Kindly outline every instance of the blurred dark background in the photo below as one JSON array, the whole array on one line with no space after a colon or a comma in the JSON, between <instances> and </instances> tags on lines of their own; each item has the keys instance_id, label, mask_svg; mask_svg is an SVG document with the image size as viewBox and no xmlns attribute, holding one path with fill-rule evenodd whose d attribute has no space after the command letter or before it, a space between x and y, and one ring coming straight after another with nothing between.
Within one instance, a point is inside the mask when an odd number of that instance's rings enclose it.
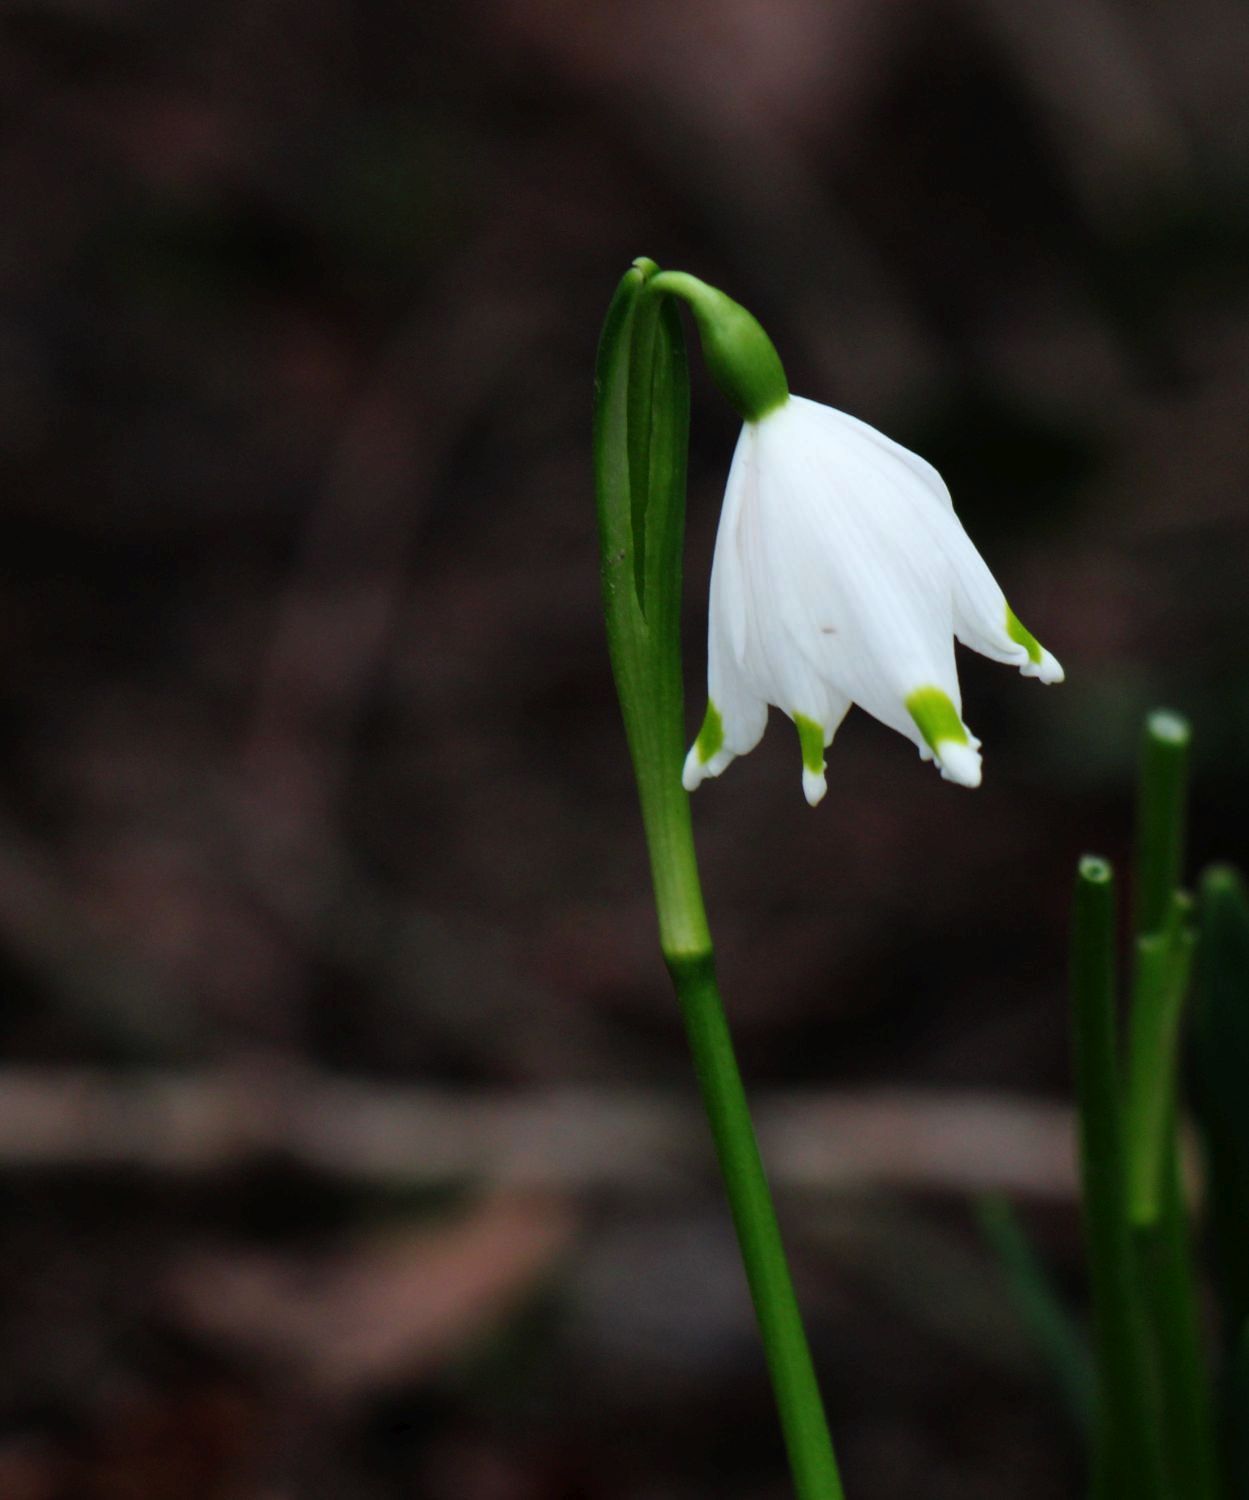
<instances>
[{"instance_id":1,"label":"blurred dark background","mask_svg":"<svg viewBox=\"0 0 1249 1500\"><path fill-rule=\"evenodd\" d=\"M986 785L973 795L941 783L901 739L855 713L830 752L830 795L814 814L802 800L796 739L777 715L761 748L694 799L705 882L728 995L853 1500L1051 1500L1079 1493L1079 1444L975 1226L976 1194L1008 1192L1077 1310L1083 1297L1068 1129L1063 946L1073 859L1087 847L1126 858L1139 716L1164 703L1196 723L1193 860L1247 857L1249 465L1249 26L1238 3L980 0L464 0L460 2L18 0L0 22L0 447L8 579L2 622L0 1217L0 1494L7 1500L679 1500L788 1493L767 1385L655 935L638 820L602 642L588 449L595 339L614 284L636 254L696 272L746 303L772 332L798 391L853 411L934 460L1018 612L1067 666L1067 685L1047 691L963 653L966 713L986 745ZM735 422L695 361L686 614L691 727L702 708L707 573Z\"/></svg>"}]
</instances>

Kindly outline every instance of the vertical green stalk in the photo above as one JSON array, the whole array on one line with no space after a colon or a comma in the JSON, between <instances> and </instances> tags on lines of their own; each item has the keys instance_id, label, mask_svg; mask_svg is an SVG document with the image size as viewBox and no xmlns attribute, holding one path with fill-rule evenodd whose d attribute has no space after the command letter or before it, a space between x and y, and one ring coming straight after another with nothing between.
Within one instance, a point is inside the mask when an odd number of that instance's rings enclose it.
<instances>
[{"instance_id":1,"label":"vertical green stalk","mask_svg":"<svg viewBox=\"0 0 1249 1500\"><path fill-rule=\"evenodd\" d=\"M688 797L680 783L685 734L678 625L679 619L688 415L688 384L680 326L669 298L643 293L658 268L641 260L624 278L609 309L600 344L596 386L594 457L602 558L603 598L609 648L638 787L655 893L661 948L676 988L754 1303L798 1500L844 1500L812 1363L716 980L694 849Z\"/></svg>"},{"instance_id":2,"label":"vertical green stalk","mask_svg":"<svg viewBox=\"0 0 1249 1500\"><path fill-rule=\"evenodd\" d=\"M1199 898L1201 926L1194 1034L1198 1107L1205 1150L1207 1201L1218 1270L1223 1351L1220 1386L1220 1433L1225 1467L1227 1500L1249 1498L1249 1090L1245 1089L1249 1071L1249 896L1239 872L1228 866L1213 866L1203 874Z\"/></svg>"},{"instance_id":3,"label":"vertical green stalk","mask_svg":"<svg viewBox=\"0 0 1249 1500\"><path fill-rule=\"evenodd\" d=\"M704 955L667 961L679 998L704 1103L711 1126L774 1389L796 1493L803 1500L842 1500L842 1489L813 1366L714 973L710 947Z\"/></svg>"},{"instance_id":4,"label":"vertical green stalk","mask_svg":"<svg viewBox=\"0 0 1249 1500\"><path fill-rule=\"evenodd\" d=\"M1135 931L1140 935L1156 932L1164 927L1174 891L1180 885L1186 817L1188 754L1191 732L1187 719L1169 710L1154 710L1147 716L1142 743L1137 812L1134 918Z\"/></svg>"},{"instance_id":5,"label":"vertical green stalk","mask_svg":"<svg viewBox=\"0 0 1249 1500\"><path fill-rule=\"evenodd\" d=\"M1157 1500L1165 1495L1150 1354L1126 1199L1126 1162L1121 1121L1116 1032L1115 899L1113 873L1107 861L1088 856L1080 861L1076 884L1071 966L1076 1087L1078 1103L1086 1244L1090 1271L1098 1384L1092 1491L1097 1500Z\"/></svg>"},{"instance_id":6,"label":"vertical green stalk","mask_svg":"<svg viewBox=\"0 0 1249 1500\"><path fill-rule=\"evenodd\" d=\"M1177 1500L1215 1500L1220 1493L1210 1377L1203 1348L1191 1242L1173 1120L1163 1178L1161 1212L1156 1225L1136 1232L1142 1271L1150 1310L1164 1418L1162 1432L1172 1496Z\"/></svg>"},{"instance_id":7,"label":"vertical green stalk","mask_svg":"<svg viewBox=\"0 0 1249 1500\"><path fill-rule=\"evenodd\" d=\"M1239 872L1227 866L1214 866L1205 873L1200 890L1201 935L1194 1035L1200 1108L1207 1160L1208 1196L1216 1246L1226 1335L1230 1342L1249 1329L1249 1089L1245 1088L1249 1072L1249 896ZM1243 1344L1249 1356L1249 1332ZM1249 1496L1249 1475L1244 1493Z\"/></svg>"},{"instance_id":8,"label":"vertical green stalk","mask_svg":"<svg viewBox=\"0 0 1249 1500\"><path fill-rule=\"evenodd\" d=\"M1178 1149L1178 1036L1195 943L1189 924L1192 902L1178 890L1183 864L1190 727L1184 718L1166 710L1149 714L1143 734L1137 817L1136 969L1134 978L1127 1108L1131 1191L1130 1210L1147 1303L1161 1398L1162 1438L1172 1494L1179 1500L1214 1500L1218 1492L1212 1397L1201 1333L1197 1285Z\"/></svg>"},{"instance_id":9,"label":"vertical green stalk","mask_svg":"<svg viewBox=\"0 0 1249 1500\"><path fill-rule=\"evenodd\" d=\"M1086 1337L1061 1299L1009 1199L999 1194L987 1194L977 1202L977 1213L984 1236L997 1254L1013 1303L1040 1356L1051 1371L1073 1425L1085 1435L1091 1427L1095 1402L1094 1370Z\"/></svg>"},{"instance_id":10,"label":"vertical green stalk","mask_svg":"<svg viewBox=\"0 0 1249 1500\"><path fill-rule=\"evenodd\" d=\"M1138 1228L1155 1226L1161 1216L1166 1165L1174 1144L1180 1023L1196 940L1187 923L1192 911L1191 898L1173 891L1164 928L1137 937L1130 1024L1130 1065L1126 1103L1130 1218Z\"/></svg>"}]
</instances>

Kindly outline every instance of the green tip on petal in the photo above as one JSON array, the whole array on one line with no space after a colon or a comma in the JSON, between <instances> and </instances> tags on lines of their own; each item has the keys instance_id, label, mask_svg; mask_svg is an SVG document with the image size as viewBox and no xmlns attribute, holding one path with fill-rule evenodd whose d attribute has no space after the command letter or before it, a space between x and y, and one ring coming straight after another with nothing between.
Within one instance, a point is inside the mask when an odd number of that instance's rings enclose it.
<instances>
[{"instance_id":1,"label":"green tip on petal","mask_svg":"<svg viewBox=\"0 0 1249 1500\"><path fill-rule=\"evenodd\" d=\"M794 713L793 719L799 738L803 764L803 779L804 793L810 805L815 806L823 797L827 789L824 758L825 734L822 726L817 722L799 713Z\"/></svg>"},{"instance_id":2,"label":"green tip on petal","mask_svg":"<svg viewBox=\"0 0 1249 1500\"><path fill-rule=\"evenodd\" d=\"M1024 648L1030 660L1039 666L1043 657L1043 649L1038 641L1022 623L1007 603L1005 629L1009 638Z\"/></svg>"},{"instance_id":3,"label":"green tip on petal","mask_svg":"<svg viewBox=\"0 0 1249 1500\"><path fill-rule=\"evenodd\" d=\"M709 700L702 726L685 759L682 770L682 784L687 792L693 792L705 779L719 775L735 757L726 746L722 716L715 703Z\"/></svg>"},{"instance_id":4,"label":"green tip on petal","mask_svg":"<svg viewBox=\"0 0 1249 1500\"><path fill-rule=\"evenodd\" d=\"M722 748L724 743L724 730L722 717L714 702L709 700L705 716L695 743L695 748L698 759L704 765L710 762Z\"/></svg>"},{"instance_id":5,"label":"green tip on petal","mask_svg":"<svg viewBox=\"0 0 1249 1500\"><path fill-rule=\"evenodd\" d=\"M968 787L977 787L981 780L981 764L977 746L973 743L952 701L942 689L931 685L918 688L906 698L905 704L923 739L935 757L943 778Z\"/></svg>"},{"instance_id":6,"label":"green tip on petal","mask_svg":"<svg viewBox=\"0 0 1249 1500\"><path fill-rule=\"evenodd\" d=\"M813 720L799 713L794 713L794 721L799 737L804 770L820 773L824 767L824 732L822 726Z\"/></svg>"},{"instance_id":7,"label":"green tip on petal","mask_svg":"<svg viewBox=\"0 0 1249 1500\"><path fill-rule=\"evenodd\" d=\"M959 745L968 745L969 736L949 696L940 687L926 686L915 690L905 700L906 707L929 748L939 757L941 744L947 742Z\"/></svg>"},{"instance_id":8,"label":"green tip on petal","mask_svg":"<svg viewBox=\"0 0 1249 1500\"><path fill-rule=\"evenodd\" d=\"M1009 639L1024 650L1027 659L1021 668L1023 676L1039 679L1042 683L1056 683L1064 680L1064 672L1059 662L1049 653L1023 624L1007 603L1005 609L1005 633Z\"/></svg>"}]
</instances>

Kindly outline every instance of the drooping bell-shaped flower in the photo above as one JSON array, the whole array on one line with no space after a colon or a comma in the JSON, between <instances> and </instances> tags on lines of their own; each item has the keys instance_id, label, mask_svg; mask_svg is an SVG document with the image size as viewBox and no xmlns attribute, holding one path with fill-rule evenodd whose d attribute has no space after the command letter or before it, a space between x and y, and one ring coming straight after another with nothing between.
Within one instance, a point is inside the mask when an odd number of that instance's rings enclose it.
<instances>
[{"instance_id":1,"label":"drooping bell-shaped flower","mask_svg":"<svg viewBox=\"0 0 1249 1500\"><path fill-rule=\"evenodd\" d=\"M1021 624L958 519L945 483L928 463L852 416L789 393L780 361L758 322L728 298L683 273L660 273L650 285L689 301L713 375L745 419L727 484L712 570L709 635L709 700L704 724L685 762L683 781L689 791L759 743L771 704L788 714L799 732L806 799L814 806L826 791L824 752L853 702L912 741L947 779L972 788L981 782L980 744L963 721L954 640L1049 684L1063 679L1062 667Z\"/></svg>"}]
</instances>

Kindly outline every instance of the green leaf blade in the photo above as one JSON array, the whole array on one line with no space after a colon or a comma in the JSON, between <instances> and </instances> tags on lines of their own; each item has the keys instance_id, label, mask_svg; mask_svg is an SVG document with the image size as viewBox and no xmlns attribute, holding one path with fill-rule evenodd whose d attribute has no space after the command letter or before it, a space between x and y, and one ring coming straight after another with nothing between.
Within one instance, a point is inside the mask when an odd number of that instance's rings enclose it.
<instances>
[{"instance_id":1,"label":"green leaf blade","mask_svg":"<svg viewBox=\"0 0 1249 1500\"><path fill-rule=\"evenodd\" d=\"M1249 1326L1249 1085L1249 898L1242 877L1230 867L1214 867L1203 874L1199 902L1201 940L1196 991L1194 1042L1198 1110L1208 1167L1209 1197L1227 1326L1234 1331Z\"/></svg>"},{"instance_id":2,"label":"green leaf blade","mask_svg":"<svg viewBox=\"0 0 1249 1500\"><path fill-rule=\"evenodd\" d=\"M1137 1262L1127 1214L1126 1159L1121 1113L1115 1012L1117 980L1115 953L1116 905L1113 872L1107 861L1089 856L1080 861L1075 890L1071 969L1073 1039L1085 1229L1092 1299L1097 1388L1093 1492L1098 1500L1160 1500L1165 1497L1157 1404Z\"/></svg>"}]
</instances>

